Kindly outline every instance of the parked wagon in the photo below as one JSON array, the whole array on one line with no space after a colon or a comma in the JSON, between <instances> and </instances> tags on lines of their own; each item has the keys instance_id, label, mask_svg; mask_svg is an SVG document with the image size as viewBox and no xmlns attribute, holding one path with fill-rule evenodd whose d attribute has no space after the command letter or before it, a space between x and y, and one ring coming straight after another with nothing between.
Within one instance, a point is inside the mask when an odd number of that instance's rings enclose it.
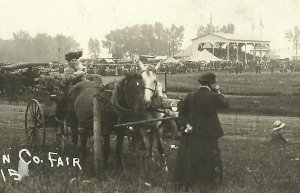
<instances>
[{"instance_id":1,"label":"parked wagon","mask_svg":"<svg viewBox=\"0 0 300 193\"><path fill-rule=\"evenodd\" d=\"M38 97L29 101L26 108L25 115L25 131L28 141L29 145L32 147L41 147L45 146L46 136L46 128L53 127L55 128L55 139L59 146L63 146L64 144L63 138L69 136L68 125L73 123L68 123L63 120L58 120L55 115L55 111L57 103L60 97L63 97L64 87L77 78L77 75L71 75L59 74L57 75L45 75L41 76L36 80L38 84ZM102 84L102 80L100 75L87 75L87 79L91 81L96 82L99 84Z\"/></svg>"},{"instance_id":2,"label":"parked wagon","mask_svg":"<svg viewBox=\"0 0 300 193\"><path fill-rule=\"evenodd\" d=\"M32 91L33 91L34 86L37 85L36 78L38 78L41 74L42 69L49 67L49 63L16 63L14 64L10 64L2 67L1 70L0 74L1 84L1 92L2 94L6 94L10 96L17 96L15 97L25 96Z\"/></svg>"}]
</instances>

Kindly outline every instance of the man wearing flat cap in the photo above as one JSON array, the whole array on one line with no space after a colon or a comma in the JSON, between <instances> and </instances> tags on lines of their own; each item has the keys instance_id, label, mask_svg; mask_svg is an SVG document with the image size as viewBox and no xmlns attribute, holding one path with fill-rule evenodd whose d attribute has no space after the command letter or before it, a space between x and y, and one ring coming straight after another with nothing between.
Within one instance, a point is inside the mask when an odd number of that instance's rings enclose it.
<instances>
[{"instance_id":1,"label":"man wearing flat cap","mask_svg":"<svg viewBox=\"0 0 300 193\"><path fill-rule=\"evenodd\" d=\"M195 186L201 188L217 188L222 179L222 163L220 153L220 149L218 143L218 139L223 136L223 130L217 114L217 110L228 108L229 106L228 102L220 92L219 87L216 83L216 75L211 72L206 72L201 74L198 80L200 84L200 89L188 94L184 101L182 106L179 110L179 117L187 126L182 135L178 151L175 169L175 182L176 184L185 188L191 188Z\"/></svg>"}]
</instances>

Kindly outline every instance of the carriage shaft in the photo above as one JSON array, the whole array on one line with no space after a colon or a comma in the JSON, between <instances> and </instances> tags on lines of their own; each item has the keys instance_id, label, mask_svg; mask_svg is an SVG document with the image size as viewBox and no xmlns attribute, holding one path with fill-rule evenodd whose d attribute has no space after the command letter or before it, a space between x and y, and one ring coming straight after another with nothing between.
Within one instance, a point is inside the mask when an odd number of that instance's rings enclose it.
<instances>
[{"instance_id":1,"label":"carriage shaft","mask_svg":"<svg viewBox=\"0 0 300 193\"><path fill-rule=\"evenodd\" d=\"M130 126L142 124L148 123L161 121L166 120L168 120L176 118L175 116L171 116L171 117L160 118L147 120L138 121L134 122L130 122L121 124L118 124L114 126L115 128L118 127Z\"/></svg>"}]
</instances>

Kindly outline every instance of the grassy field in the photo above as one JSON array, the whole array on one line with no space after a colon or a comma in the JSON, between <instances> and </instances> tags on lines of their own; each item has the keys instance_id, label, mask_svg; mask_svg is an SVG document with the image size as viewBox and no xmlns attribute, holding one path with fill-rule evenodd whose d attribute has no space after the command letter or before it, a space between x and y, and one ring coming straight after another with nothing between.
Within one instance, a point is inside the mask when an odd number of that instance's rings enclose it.
<instances>
[{"instance_id":1,"label":"grassy field","mask_svg":"<svg viewBox=\"0 0 300 193\"><path fill-rule=\"evenodd\" d=\"M241 193L245 192L250 193L264 192L277 193L295 193L300 191L300 154L299 150L300 144L299 140L300 134L298 125L300 118L296 117L259 116L236 114L227 114L221 113L220 118L225 131L225 137L220 140L224 171L224 181L218 192L227 193ZM175 191L171 182L173 168L176 154L176 150L169 148L171 144L178 144L178 141L174 141L165 139L164 144L168 158L168 162L170 170L167 174L157 164L150 161L142 161L140 152L131 152L126 143L124 156L125 170L117 170L112 157L109 170L101 172L97 178L90 175L92 170L90 162L84 167L83 172L71 166L55 167L51 168L49 164L29 164L30 176L25 178L20 182L16 182L11 178L7 178L5 183L0 177L0 192L21 192L25 193L40 192L54 193L67 192L89 193L90 192L138 192L161 193L165 192L170 193ZM24 132L24 106L1 104L0 121L1 135L0 146L3 154L10 154L12 161L10 164L2 164L1 168L7 176L7 168L16 169L18 161L18 153L20 149L26 147L26 140ZM291 143L286 146L269 144L268 140L272 124L275 119L280 119L287 123L285 134ZM41 159L46 160L48 152L57 152L53 137L54 132L52 128L47 128L47 147L43 151L35 152L30 150L32 154L40 157ZM68 146L65 153L58 153L63 157L78 157L78 150ZM190 192L199 192L196 190Z\"/></svg>"},{"instance_id":2,"label":"grassy field","mask_svg":"<svg viewBox=\"0 0 300 193\"><path fill-rule=\"evenodd\" d=\"M285 116L300 116L300 110L298 107L300 106L300 73L278 73L280 72L272 74L266 73L258 75L253 73L247 73L236 75L235 74L217 73L217 81L222 91L228 98L230 105L229 112L238 112L252 114L278 115ZM190 74L188 75L170 75L167 79L167 90L173 93L175 97L184 93L197 89L199 85L197 81L199 74Z\"/></svg>"},{"instance_id":3,"label":"grassy field","mask_svg":"<svg viewBox=\"0 0 300 193\"><path fill-rule=\"evenodd\" d=\"M228 98L230 105L230 110L220 113L220 119L226 135L220 139L224 172L224 181L218 192L223 193L300 193L300 142L299 119L300 73L289 74L276 73L272 75L265 73L261 75L251 74L230 75L225 73L217 73L217 81ZM107 192L133 192L166 193L183 192L174 188L171 180L176 154L176 149L171 149L170 145L178 145L178 141L163 139L170 171L166 172L155 163L149 160L143 160L140 152L131 152L126 142L124 156L125 170L117 170L115 166L113 151L108 171L102 171L97 177L90 175L93 171L91 160L83 167L83 172L72 166L50 167L49 162L42 164L29 164L30 174L19 183L8 176L7 168L17 170L18 162L18 152L23 148L28 148L24 128L24 105L7 105L7 101L0 101L0 127L1 131L0 146L3 154L9 154L11 158L11 164L1 164L1 168L6 178L4 182L2 172L0 178L0 193L4 192L15 193L20 192L27 193L40 192L55 193L68 192L72 193ZM200 74L178 75L168 75L167 82L167 90L172 97L182 96L198 87L197 79ZM56 149L54 128L47 128L46 148L37 152L29 149L32 154L46 161L49 152L56 152L63 157L79 157L79 149L68 145L65 152L60 152ZM272 124L276 119L280 119L287 124L284 133L291 143L287 146L270 144L269 140ZM119 79L122 77L103 77L105 83ZM164 82L163 76L159 76L160 81ZM156 153L156 160L160 159ZM200 192L196 190L189 192Z\"/></svg>"},{"instance_id":4,"label":"grassy field","mask_svg":"<svg viewBox=\"0 0 300 193\"><path fill-rule=\"evenodd\" d=\"M217 76L217 81L220 86L221 90L227 97L230 104L230 109L226 112L235 113L240 113L285 116L299 116L300 114L300 90L300 73L282 73L278 72L271 74L268 72L258 75L254 73L230 74L223 72L216 72ZM196 73L192 74L185 74L167 75L167 90L171 98L184 97L186 93L197 89L199 85L197 81L200 73ZM102 77L105 83L116 80L118 80L122 77ZM159 80L164 86L165 80L164 75L159 75Z\"/></svg>"},{"instance_id":5,"label":"grassy field","mask_svg":"<svg viewBox=\"0 0 300 193\"><path fill-rule=\"evenodd\" d=\"M234 95L268 96L285 95L300 95L300 73L276 73L272 74L268 73L259 74L259 75L253 73L233 74L228 74L224 72L220 73L216 72L217 76L217 81L220 86L222 90L225 94ZM181 92L188 92L193 90L197 88L198 84L197 80L200 74L199 72L194 74L186 74L168 75L167 81L168 87L168 91ZM163 81L162 77L159 78Z\"/></svg>"},{"instance_id":6,"label":"grassy field","mask_svg":"<svg viewBox=\"0 0 300 193\"><path fill-rule=\"evenodd\" d=\"M228 95L257 96L276 96L280 95L289 96L296 96L300 95L300 73L281 73L277 72L272 74L265 72L262 74L258 75L254 73L230 74L223 72L216 72L217 78L217 82L220 86L223 93ZM174 74L176 75L168 74L167 77L167 92L175 92L184 93L192 91L198 88L199 84L198 84L197 80L201 72L197 73L183 74ZM102 76L104 84L111 82L120 80L123 76ZM159 74L158 79L164 87L165 81L164 74Z\"/></svg>"}]
</instances>

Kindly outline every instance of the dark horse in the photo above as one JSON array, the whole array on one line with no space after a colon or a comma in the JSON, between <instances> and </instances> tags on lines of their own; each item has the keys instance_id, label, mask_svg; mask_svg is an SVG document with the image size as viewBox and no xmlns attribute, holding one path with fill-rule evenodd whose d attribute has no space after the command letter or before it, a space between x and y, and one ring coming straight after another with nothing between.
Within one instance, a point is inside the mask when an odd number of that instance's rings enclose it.
<instances>
[{"instance_id":1,"label":"dark horse","mask_svg":"<svg viewBox=\"0 0 300 193\"><path fill-rule=\"evenodd\" d=\"M113 129L116 124L126 122L157 118L161 118L163 116L161 112L157 111L162 105L162 88L160 84L156 79L156 69L160 66L158 65L155 67L145 66L141 63L139 65L141 72L127 75L117 84L111 83L104 86L101 94L102 106L101 121L103 141L103 147L104 167L106 167L108 162L108 157L110 153L110 135L114 129L117 137L116 139L117 143L116 146L117 164L119 167L123 167L122 158L123 144L126 127ZM77 136L80 134L82 158L85 159L87 155L87 142L89 137L93 135L93 92L94 84L89 81L82 81L67 88L65 97L57 106L56 114L57 118L61 120L66 117L71 124L72 135L72 139L75 144L77 143ZM149 150L152 157L152 148L154 137L156 138L159 152L164 158L164 153L158 129L161 122L156 122L147 124L136 126L134 128L141 138L142 146L146 150L146 136L145 127L150 128L150 133L149 137L150 145Z\"/></svg>"}]
</instances>

